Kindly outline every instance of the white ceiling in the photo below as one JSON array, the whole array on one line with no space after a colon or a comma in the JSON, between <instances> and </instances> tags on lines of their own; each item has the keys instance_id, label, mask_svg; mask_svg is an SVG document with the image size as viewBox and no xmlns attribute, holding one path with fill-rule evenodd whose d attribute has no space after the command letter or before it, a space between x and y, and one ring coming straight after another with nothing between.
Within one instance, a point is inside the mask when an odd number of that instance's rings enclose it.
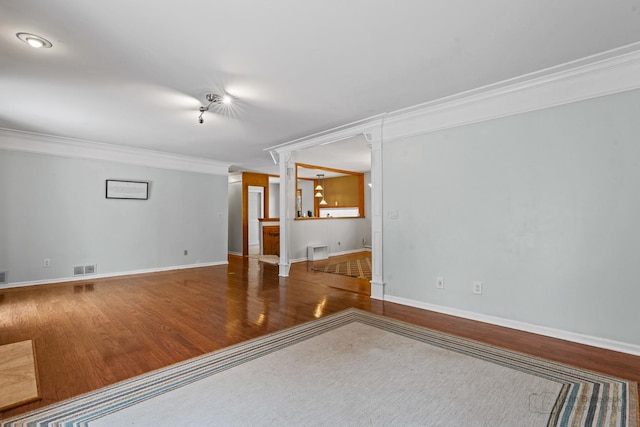
<instances>
[{"instance_id":1,"label":"white ceiling","mask_svg":"<svg viewBox=\"0 0 640 427\"><path fill-rule=\"evenodd\" d=\"M0 5L0 127L232 162L236 168L276 172L266 148L365 118L419 104L640 41L640 0L420 0L386 1L376 0L274 0L270 1L212 0L151 1L147 0L1 0ZM205 94L226 91L237 99L232 109L204 113L205 124L197 124L198 108L205 103ZM16 32L32 32L52 41L53 49L31 49L15 37Z\"/></svg>"}]
</instances>

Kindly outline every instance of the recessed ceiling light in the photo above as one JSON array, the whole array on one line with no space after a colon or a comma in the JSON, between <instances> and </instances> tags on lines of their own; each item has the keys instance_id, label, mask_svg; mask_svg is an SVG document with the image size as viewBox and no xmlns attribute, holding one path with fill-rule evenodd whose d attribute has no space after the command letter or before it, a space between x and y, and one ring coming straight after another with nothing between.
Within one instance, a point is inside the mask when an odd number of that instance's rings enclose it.
<instances>
[{"instance_id":1,"label":"recessed ceiling light","mask_svg":"<svg viewBox=\"0 0 640 427\"><path fill-rule=\"evenodd\" d=\"M28 33L20 32L15 35L22 41L28 44L34 48L52 48L52 43L40 36Z\"/></svg>"}]
</instances>

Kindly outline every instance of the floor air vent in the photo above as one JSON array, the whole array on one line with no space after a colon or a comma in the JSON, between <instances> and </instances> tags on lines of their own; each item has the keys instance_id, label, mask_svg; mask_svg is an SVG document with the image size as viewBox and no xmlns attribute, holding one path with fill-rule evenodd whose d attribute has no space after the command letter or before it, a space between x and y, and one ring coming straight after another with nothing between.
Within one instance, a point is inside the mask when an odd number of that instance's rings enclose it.
<instances>
[{"instance_id":1,"label":"floor air vent","mask_svg":"<svg viewBox=\"0 0 640 427\"><path fill-rule=\"evenodd\" d=\"M0 271L0 284L6 284L8 281L8 271Z\"/></svg>"},{"instance_id":2,"label":"floor air vent","mask_svg":"<svg viewBox=\"0 0 640 427\"><path fill-rule=\"evenodd\" d=\"M85 273L85 267L83 266L74 266L74 276L77 275L84 275Z\"/></svg>"}]
</instances>

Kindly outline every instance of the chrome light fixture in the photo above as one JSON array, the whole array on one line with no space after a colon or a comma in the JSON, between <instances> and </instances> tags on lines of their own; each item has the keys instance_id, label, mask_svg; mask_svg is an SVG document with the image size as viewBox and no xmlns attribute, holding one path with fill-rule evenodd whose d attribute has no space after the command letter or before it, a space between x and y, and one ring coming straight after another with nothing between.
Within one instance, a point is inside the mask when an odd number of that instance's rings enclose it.
<instances>
[{"instance_id":1,"label":"chrome light fixture","mask_svg":"<svg viewBox=\"0 0 640 427\"><path fill-rule=\"evenodd\" d=\"M15 35L20 39L20 40L28 44L34 48L52 48L52 43L44 38L40 36L33 34L24 32L20 32Z\"/></svg>"},{"instance_id":2,"label":"chrome light fixture","mask_svg":"<svg viewBox=\"0 0 640 427\"><path fill-rule=\"evenodd\" d=\"M213 104L218 104L229 105L233 102L231 96L227 94L221 95L211 93L206 95L206 100L209 102L207 106L202 106L199 108L200 114L197 121L201 124L204 123L203 116L204 112L208 111Z\"/></svg>"}]
</instances>

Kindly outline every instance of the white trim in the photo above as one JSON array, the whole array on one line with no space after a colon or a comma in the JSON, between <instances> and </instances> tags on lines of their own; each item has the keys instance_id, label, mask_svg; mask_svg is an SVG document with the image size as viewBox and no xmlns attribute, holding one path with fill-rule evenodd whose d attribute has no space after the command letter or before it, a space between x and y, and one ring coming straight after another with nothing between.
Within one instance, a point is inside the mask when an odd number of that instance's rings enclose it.
<instances>
[{"instance_id":1,"label":"white trim","mask_svg":"<svg viewBox=\"0 0 640 427\"><path fill-rule=\"evenodd\" d=\"M337 141L368 132L384 124L384 142L494 119L613 94L640 88L640 41L629 45L507 80L411 107L371 117L271 147L266 149L278 152L289 152Z\"/></svg>"},{"instance_id":2,"label":"white trim","mask_svg":"<svg viewBox=\"0 0 640 427\"><path fill-rule=\"evenodd\" d=\"M383 300L385 299L384 292L384 283L376 282L372 280L370 283L371 283L371 293L370 298L373 299L379 300Z\"/></svg>"},{"instance_id":3,"label":"white trim","mask_svg":"<svg viewBox=\"0 0 640 427\"><path fill-rule=\"evenodd\" d=\"M345 255L356 253L364 252L368 252L371 251L364 248L356 248L358 249L349 250L338 252L329 253L328 255L329 257Z\"/></svg>"},{"instance_id":4,"label":"white trim","mask_svg":"<svg viewBox=\"0 0 640 427\"><path fill-rule=\"evenodd\" d=\"M228 251L228 254L231 255L238 256L242 257L244 255L240 252Z\"/></svg>"},{"instance_id":5,"label":"white trim","mask_svg":"<svg viewBox=\"0 0 640 427\"><path fill-rule=\"evenodd\" d=\"M329 258L333 257L331 256L336 256L354 254L360 252L371 252L371 249L364 248L360 248L358 249L352 249L347 251L337 252L332 252L329 254ZM307 257L303 258L296 258L291 260L291 264L293 264L297 262L301 262L312 261ZM327 261L326 257L323 261Z\"/></svg>"},{"instance_id":6,"label":"white trim","mask_svg":"<svg viewBox=\"0 0 640 427\"><path fill-rule=\"evenodd\" d=\"M339 252L329 253L329 257L345 255L362 252L369 252L372 250L365 248L361 248L357 249ZM299 258L290 260L291 263L296 263L310 261L307 256L302 258ZM328 259L324 259L325 262Z\"/></svg>"},{"instance_id":7,"label":"white trim","mask_svg":"<svg viewBox=\"0 0 640 427\"><path fill-rule=\"evenodd\" d=\"M297 151L314 146L331 143L350 138L357 134L364 133L370 129L379 126L382 118L386 114L381 114L361 120L353 122L330 129L280 144L264 149L264 151L274 152L279 153Z\"/></svg>"},{"instance_id":8,"label":"white trim","mask_svg":"<svg viewBox=\"0 0 640 427\"><path fill-rule=\"evenodd\" d=\"M598 56L590 57L591 62L584 60L552 68L474 90L389 114L385 120L385 142L422 134L532 111L563 105L640 88L640 50L602 59Z\"/></svg>"},{"instance_id":9,"label":"white trim","mask_svg":"<svg viewBox=\"0 0 640 427\"><path fill-rule=\"evenodd\" d=\"M97 279L108 278L132 275L152 273L168 271L224 265L230 264L226 261L219 261L217 262L199 263L186 265L152 268L121 272L83 275L61 278L19 282L5 284L0 286L1 289L51 284L66 282L73 282L82 281L86 282Z\"/></svg>"},{"instance_id":10,"label":"white trim","mask_svg":"<svg viewBox=\"0 0 640 427\"><path fill-rule=\"evenodd\" d=\"M282 277L288 277L291 265L291 263L286 264L280 263L278 264L279 268L279 276Z\"/></svg>"},{"instance_id":11,"label":"white trim","mask_svg":"<svg viewBox=\"0 0 640 427\"><path fill-rule=\"evenodd\" d=\"M514 329L587 345L630 354L640 356L640 345L616 341L604 338L551 328L503 318L437 305L386 294L383 300L395 303L427 310L463 318Z\"/></svg>"},{"instance_id":12,"label":"white trim","mask_svg":"<svg viewBox=\"0 0 640 427\"><path fill-rule=\"evenodd\" d=\"M231 164L212 160L134 148L83 140L59 137L29 132L0 128L0 149L58 156L70 158L101 160L148 167L227 176Z\"/></svg>"}]
</instances>

